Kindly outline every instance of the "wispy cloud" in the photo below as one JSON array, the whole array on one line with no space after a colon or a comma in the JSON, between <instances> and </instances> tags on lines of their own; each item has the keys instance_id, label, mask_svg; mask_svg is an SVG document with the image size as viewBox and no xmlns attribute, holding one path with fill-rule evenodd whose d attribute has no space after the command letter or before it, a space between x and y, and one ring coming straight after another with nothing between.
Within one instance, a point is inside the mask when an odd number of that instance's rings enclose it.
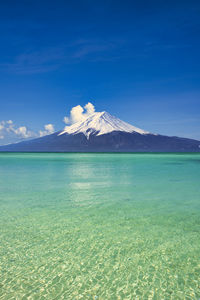
<instances>
[{"instance_id":1,"label":"wispy cloud","mask_svg":"<svg viewBox=\"0 0 200 300\"><path fill-rule=\"evenodd\" d=\"M62 45L54 47L48 47L35 51L30 49L23 52L17 55L11 60L5 63L0 63L0 68L1 70L18 74L28 74L43 73L53 71L60 68L62 66L68 64L76 63L86 59L90 61L97 61L101 59L107 59L105 60L113 59L113 53L111 56L111 50L116 48L120 46L120 41L113 41L113 42L102 40L90 39L79 39L67 45Z\"/></svg>"},{"instance_id":2,"label":"wispy cloud","mask_svg":"<svg viewBox=\"0 0 200 300\"><path fill-rule=\"evenodd\" d=\"M2 70L6 70L9 72L13 72L19 74L28 74L41 73L51 71L57 69L62 62L64 58L64 56L63 49L59 48L47 48L36 52L32 51L25 52L15 57L14 61L12 62L5 63L0 65Z\"/></svg>"},{"instance_id":3,"label":"wispy cloud","mask_svg":"<svg viewBox=\"0 0 200 300\"><path fill-rule=\"evenodd\" d=\"M110 51L113 46L114 48L114 45L109 43L105 43L105 42L103 43L91 43L80 45L80 47L76 50L72 56L73 59L79 58L83 58L89 55L94 54L98 54L102 52Z\"/></svg>"},{"instance_id":4,"label":"wispy cloud","mask_svg":"<svg viewBox=\"0 0 200 300\"><path fill-rule=\"evenodd\" d=\"M184 43L177 42L173 42L171 41L167 42L160 40L149 41L144 43L144 50L145 52L158 51L171 51L179 49L188 48L192 47L192 45Z\"/></svg>"}]
</instances>

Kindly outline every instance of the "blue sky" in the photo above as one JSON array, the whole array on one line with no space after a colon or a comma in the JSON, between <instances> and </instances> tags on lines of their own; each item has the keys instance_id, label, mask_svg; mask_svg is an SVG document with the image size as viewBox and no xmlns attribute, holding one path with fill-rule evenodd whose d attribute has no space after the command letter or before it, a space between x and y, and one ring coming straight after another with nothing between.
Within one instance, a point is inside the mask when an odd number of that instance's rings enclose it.
<instances>
[{"instance_id":1,"label":"blue sky","mask_svg":"<svg viewBox=\"0 0 200 300\"><path fill-rule=\"evenodd\" d=\"M73 106L82 105L91 102L95 105L96 111L106 111L136 126L155 133L200 139L200 61L199 57L200 49L200 1L183 1L146 1L127 1L94 0L70 1L33 0L15 1L8 0L0 2L0 36L1 40L0 55L0 144L15 141L24 137L36 136L40 130L43 134L62 129L65 125L62 118L68 115ZM53 124L53 129L43 128L46 124ZM5 123L10 120L14 123Z\"/></svg>"}]
</instances>

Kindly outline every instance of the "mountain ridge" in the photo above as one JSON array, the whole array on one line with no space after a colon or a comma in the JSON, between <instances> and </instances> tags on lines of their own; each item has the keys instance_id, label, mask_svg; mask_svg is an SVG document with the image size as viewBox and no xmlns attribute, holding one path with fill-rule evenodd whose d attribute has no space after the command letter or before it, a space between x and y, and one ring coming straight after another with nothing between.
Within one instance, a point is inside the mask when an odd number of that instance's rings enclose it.
<instances>
[{"instance_id":1,"label":"mountain ridge","mask_svg":"<svg viewBox=\"0 0 200 300\"><path fill-rule=\"evenodd\" d=\"M108 133L114 131L133 132L137 132L141 134L148 134L150 133L134 126L115 117L105 111L101 112L95 112L87 117L85 119L75 123L70 126L66 126L64 130L58 135L61 135L67 133L74 134L81 133L81 132L85 134L85 136L89 139L90 134L93 133L99 136L100 135Z\"/></svg>"},{"instance_id":2,"label":"mountain ridge","mask_svg":"<svg viewBox=\"0 0 200 300\"><path fill-rule=\"evenodd\" d=\"M184 138L172 136L172 137L151 133L143 130L121 120L113 116L106 112L97 112L85 117L85 118L69 126L66 126L64 130L58 131L52 134L38 138L17 143L3 146L0 147L0 151L11 152L200 152L200 141Z\"/></svg>"}]
</instances>

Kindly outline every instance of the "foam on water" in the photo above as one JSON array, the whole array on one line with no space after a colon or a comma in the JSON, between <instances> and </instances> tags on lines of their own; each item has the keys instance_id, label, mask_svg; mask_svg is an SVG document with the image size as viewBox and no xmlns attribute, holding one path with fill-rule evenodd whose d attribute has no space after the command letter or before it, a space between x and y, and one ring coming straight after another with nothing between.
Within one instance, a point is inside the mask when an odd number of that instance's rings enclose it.
<instances>
[{"instance_id":1,"label":"foam on water","mask_svg":"<svg viewBox=\"0 0 200 300\"><path fill-rule=\"evenodd\" d=\"M200 173L200 154L47 154L8 154L0 153L0 160L0 299L196 299L200 297L199 281L200 267L199 261L200 251L200 187L199 183Z\"/></svg>"}]
</instances>

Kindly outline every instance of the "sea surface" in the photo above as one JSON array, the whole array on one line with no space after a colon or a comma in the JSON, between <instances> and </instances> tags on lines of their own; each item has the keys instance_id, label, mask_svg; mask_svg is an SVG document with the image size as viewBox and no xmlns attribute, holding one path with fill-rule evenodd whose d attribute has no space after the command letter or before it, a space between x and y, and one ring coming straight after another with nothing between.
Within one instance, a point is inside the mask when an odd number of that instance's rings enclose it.
<instances>
[{"instance_id":1,"label":"sea surface","mask_svg":"<svg viewBox=\"0 0 200 300\"><path fill-rule=\"evenodd\" d=\"M100 299L105 300L114 299L200 299L200 154L135 154L39 153L0 153L0 299L49 299Z\"/></svg>"}]
</instances>

